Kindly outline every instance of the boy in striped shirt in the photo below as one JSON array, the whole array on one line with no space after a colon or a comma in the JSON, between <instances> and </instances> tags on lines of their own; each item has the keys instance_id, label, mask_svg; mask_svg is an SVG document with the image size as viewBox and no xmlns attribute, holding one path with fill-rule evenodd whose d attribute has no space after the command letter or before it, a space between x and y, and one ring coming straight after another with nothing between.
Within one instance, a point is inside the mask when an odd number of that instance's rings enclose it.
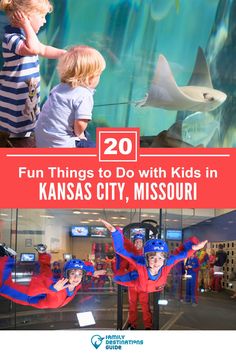
<instances>
[{"instance_id":1,"label":"boy in striped shirt","mask_svg":"<svg viewBox=\"0 0 236 354\"><path fill-rule=\"evenodd\" d=\"M3 53L4 65L0 73L0 146L31 146L32 137L30 140L31 133L34 129L39 112L40 86L39 62L38 55L50 59L57 59L67 51L44 45L38 40L37 35L38 31L46 22L45 17L47 13L52 11L52 6L48 0L0 0L0 9L5 11L10 21L10 25L5 27L5 33L3 41Z\"/></svg>"}]
</instances>

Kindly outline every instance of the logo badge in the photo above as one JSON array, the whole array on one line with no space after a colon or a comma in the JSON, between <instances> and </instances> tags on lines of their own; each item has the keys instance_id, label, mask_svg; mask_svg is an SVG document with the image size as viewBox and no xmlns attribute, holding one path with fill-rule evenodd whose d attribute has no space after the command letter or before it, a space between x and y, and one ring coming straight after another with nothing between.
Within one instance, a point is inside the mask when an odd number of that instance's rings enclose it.
<instances>
[{"instance_id":1,"label":"logo badge","mask_svg":"<svg viewBox=\"0 0 236 354\"><path fill-rule=\"evenodd\" d=\"M102 343L102 342L104 339L104 337L102 337L99 335L95 335L91 338L91 342L93 346L97 349L99 348Z\"/></svg>"}]
</instances>

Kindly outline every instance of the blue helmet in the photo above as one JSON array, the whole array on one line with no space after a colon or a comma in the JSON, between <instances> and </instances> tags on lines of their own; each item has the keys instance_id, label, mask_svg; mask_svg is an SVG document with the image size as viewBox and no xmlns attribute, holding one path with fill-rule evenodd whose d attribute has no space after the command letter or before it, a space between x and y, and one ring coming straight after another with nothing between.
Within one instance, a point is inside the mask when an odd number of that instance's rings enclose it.
<instances>
[{"instance_id":1,"label":"blue helmet","mask_svg":"<svg viewBox=\"0 0 236 354\"><path fill-rule=\"evenodd\" d=\"M80 269L84 271L85 272L87 272L87 267L85 263L79 259L72 259L65 263L64 268L64 276L66 277L69 270L76 269Z\"/></svg>"},{"instance_id":2,"label":"blue helmet","mask_svg":"<svg viewBox=\"0 0 236 354\"><path fill-rule=\"evenodd\" d=\"M166 242L160 239L151 239L147 241L144 246L144 254L151 252L165 252L165 253L169 252L168 246Z\"/></svg>"},{"instance_id":3,"label":"blue helmet","mask_svg":"<svg viewBox=\"0 0 236 354\"><path fill-rule=\"evenodd\" d=\"M138 240L136 239L141 239L144 243L144 235L139 233L135 234L133 237L133 241Z\"/></svg>"}]
</instances>

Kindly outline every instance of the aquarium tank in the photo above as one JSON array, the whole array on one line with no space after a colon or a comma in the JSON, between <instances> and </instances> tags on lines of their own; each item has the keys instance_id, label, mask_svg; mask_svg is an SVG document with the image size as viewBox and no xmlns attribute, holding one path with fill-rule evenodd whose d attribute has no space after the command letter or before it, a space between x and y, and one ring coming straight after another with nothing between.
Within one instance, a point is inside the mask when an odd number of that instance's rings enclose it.
<instances>
[{"instance_id":1,"label":"aquarium tank","mask_svg":"<svg viewBox=\"0 0 236 354\"><path fill-rule=\"evenodd\" d=\"M63 48L79 44L84 44L95 47L102 53L106 60L107 65L94 96L95 105L92 122L89 126L89 131L95 136L96 127L140 127L141 146L152 147L236 147L236 108L234 95L236 71L235 63L236 51L235 40L236 0L72 0L53 0L54 11L47 16L47 22L40 32L39 37L43 43ZM41 58L41 105L45 101L52 87L59 82L56 67L58 62ZM6 19L2 13L0 19L0 35L2 39Z\"/></svg>"}]
</instances>

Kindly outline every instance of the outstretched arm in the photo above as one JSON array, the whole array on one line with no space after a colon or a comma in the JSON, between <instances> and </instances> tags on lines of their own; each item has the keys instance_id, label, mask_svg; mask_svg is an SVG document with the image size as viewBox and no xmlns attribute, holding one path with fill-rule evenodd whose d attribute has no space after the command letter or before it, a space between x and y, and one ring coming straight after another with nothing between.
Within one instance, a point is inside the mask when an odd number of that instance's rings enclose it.
<instances>
[{"instance_id":1,"label":"outstretched arm","mask_svg":"<svg viewBox=\"0 0 236 354\"><path fill-rule=\"evenodd\" d=\"M45 57L49 59L57 59L67 51L50 46L47 46L43 44L39 41L37 36L33 29L29 20L24 13L20 11L16 11L12 19L14 25L23 29L24 30L26 39L25 40L20 46L19 51L19 55L26 56L41 55L39 56Z\"/></svg>"},{"instance_id":2,"label":"outstretched arm","mask_svg":"<svg viewBox=\"0 0 236 354\"><path fill-rule=\"evenodd\" d=\"M116 229L113 225L102 219L98 220L104 224L104 225L112 234L113 241L115 252L125 259L130 263L136 268L137 263L143 263L144 261L144 257L140 256L138 256L132 253L127 251L124 246L124 238L122 234L119 229Z\"/></svg>"},{"instance_id":3,"label":"outstretched arm","mask_svg":"<svg viewBox=\"0 0 236 354\"><path fill-rule=\"evenodd\" d=\"M116 230L116 229L113 225L109 223L105 220L103 219L99 219L99 221L103 223L106 228L111 232L115 232Z\"/></svg>"},{"instance_id":4,"label":"outstretched arm","mask_svg":"<svg viewBox=\"0 0 236 354\"><path fill-rule=\"evenodd\" d=\"M205 248L203 247L207 244L208 240L204 240L206 241L203 241L197 244L193 245L192 244L192 249L195 251L199 250L203 248Z\"/></svg>"},{"instance_id":5,"label":"outstretched arm","mask_svg":"<svg viewBox=\"0 0 236 354\"><path fill-rule=\"evenodd\" d=\"M105 275L107 273L106 270L96 270L98 271L94 271L93 276L97 278L98 277L101 275Z\"/></svg>"},{"instance_id":6,"label":"outstretched arm","mask_svg":"<svg viewBox=\"0 0 236 354\"><path fill-rule=\"evenodd\" d=\"M190 257L192 255L198 250L204 247L208 241L207 240L200 242L196 244L191 241L198 242L198 240L196 237L194 240L190 238L189 240L182 245L183 246L183 250L179 252L175 255L171 255L167 260L166 264L171 267L183 260Z\"/></svg>"}]
</instances>

